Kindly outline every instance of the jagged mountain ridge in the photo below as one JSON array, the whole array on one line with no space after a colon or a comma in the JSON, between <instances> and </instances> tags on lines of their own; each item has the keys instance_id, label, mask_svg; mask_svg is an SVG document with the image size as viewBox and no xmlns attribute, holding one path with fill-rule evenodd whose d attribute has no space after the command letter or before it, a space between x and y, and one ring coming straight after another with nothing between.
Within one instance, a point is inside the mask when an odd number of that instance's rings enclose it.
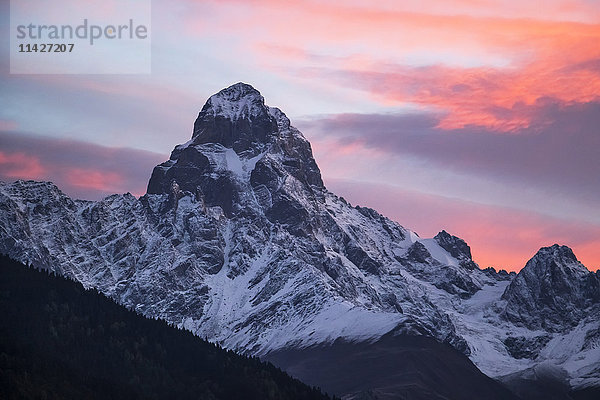
<instances>
[{"instance_id":1,"label":"jagged mountain ridge","mask_svg":"<svg viewBox=\"0 0 600 400\"><path fill-rule=\"evenodd\" d=\"M280 110L266 106L260 92L241 82L210 97L196 120L191 141L175 147L169 160L154 169L145 195L138 199L128 194L110 196L98 202L71 200L52 184L20 181L0 185L0 251L26 262L54 270L100 290L141 313L168 320L227 347L252 354L332 342L340 338L352 341L373 341L388 333L429 335L466 353L488 375L499 376L525 369L545 360L560 365L583 354L584 361L568 370L576 385L599 381L600 372L587 371L599 345L592 336L586 349L566 346L565 355L542 350L576 331L585 338L598 323L578 317L563 330L547 332L514 320L512 311L520 301L508 274L478 269L465 242L443 231L434 238L426 240L368 208L354 207L325 189L309 143ZM595 307L595 302L575 305L577 309Z\"/></svg>"}]
</instances>

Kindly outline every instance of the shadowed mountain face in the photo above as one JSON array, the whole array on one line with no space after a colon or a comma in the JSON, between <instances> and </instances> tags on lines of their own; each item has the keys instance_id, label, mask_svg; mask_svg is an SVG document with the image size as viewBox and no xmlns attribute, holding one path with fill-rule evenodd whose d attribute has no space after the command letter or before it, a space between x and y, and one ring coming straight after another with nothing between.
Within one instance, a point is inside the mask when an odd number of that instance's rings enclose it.
<instances>
[{"instance_id":1,"label":"shadowed mountain face","mask_svg":"<svg viewBox=\"0 0 600 400\"><path fill-rule=\"evenodd\" d=\"M450 345L469 358L487 375L499 378L546 362L566 371L571 386L600 385L599 354L600 320L597 316L597 274L586 273L565 251L541 251L517 277L489 269L481 270L471 258L470 248L463 240L444 231L432 238L423 238L371 209L352 205L325 189L309 143L280 110L266 105L258 90L240 82L212 96L201 109L190 141L175 147L169 160L155 167L145 196L113 195L97 202L71 200L50 182L0 182L0 252L78 280L88 287L95 287L118 302L149 316L161 318L236 351L262 356L282 349L301 349L335 342L372 343L391 332L401 336L426 336Z\"/></svg>"},{"instance_id":2,"label":"shadowed mountain face","mask_svg":"<svg viewBox=\"0 0 600 400\"><path fill-rule=\"evenodd\" d=\"M275 351L264 358L280 366L292 375L309 384L320 387L327 392L336 394L347 400L370 399L384 400L399 399L416 400L471 399L508 400L518 398L501 384L483 374L463 355L451 347L440 343L430 338L421 336L396 336L388 333L374 343L353 343L338 341L331 344L312 347L302 350L292 349Z\"/></svg>"}]
</instances>

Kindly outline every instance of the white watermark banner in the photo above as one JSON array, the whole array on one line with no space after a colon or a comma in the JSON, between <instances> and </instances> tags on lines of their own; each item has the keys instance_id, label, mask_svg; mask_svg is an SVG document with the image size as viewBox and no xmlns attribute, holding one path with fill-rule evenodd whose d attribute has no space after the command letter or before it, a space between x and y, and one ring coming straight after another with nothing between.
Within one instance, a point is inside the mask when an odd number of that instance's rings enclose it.
<instances>
[{"instance_id":1,"label":"white watermark banner","mask_svg":"<svg viewBox=\"0 0 600 400\"><path fill-rule=\"evenodd\" d=\"M10 74L149 74L151 70L151 0L10 0Z\"/></svg>"}]
</instances>

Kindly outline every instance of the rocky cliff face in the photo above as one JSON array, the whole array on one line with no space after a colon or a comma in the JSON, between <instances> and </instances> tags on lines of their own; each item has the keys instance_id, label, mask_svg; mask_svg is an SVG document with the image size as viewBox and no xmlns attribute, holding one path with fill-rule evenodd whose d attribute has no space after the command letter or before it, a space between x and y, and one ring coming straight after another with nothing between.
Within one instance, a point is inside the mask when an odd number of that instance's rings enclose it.
<instances>
[{"instance_id":1,"label":"rocky cliff face","mask_svg":"<svg viewBox=\"0 0 600 400\"><path fill-rule=\"evenodd\" d=\"M174 148L169 160L153 169L147 194L138 199L128 194L110 196L98 202L71 200L51 183L24 181L0 184L0 251L19 260L53 270L97 288L127 306L149 316L162 318L235 350L259 355L279 350L331 343L339 339L352 342L375 341L385 335L425 335L450 344L471 358L487 375L498 376L528 368L544 360L568 369L575 383L600 382L600 371L591 374L587 369L599 348L591 333L597 321L583 321L581 313L563 325L575 329L546 329L538 309L542 304L549 310L565 310L562 305L544 297L549 286L561 292L578 310L597 298L597 275L584 275L582 266L565 253L555 266L542 267L546 259L535 262L510 283L513 276L480 269L471 258L470 249L464 241L443 231L434 238L424 239L369 208L354 207L325 188L308 142L280 110L266 106L260 92L242 82L213 95L200 111L191 140ZM534 275L554 270L567 281L573 276L583 283L572 287L555 287L554 277L537 286ZM571 342L560 355L547 349L570 335L582 337L581 347ZM529 342L542 335L534 352L518 352L513 343ZM538 322L526 322L530 313Z\"/></svg>"}]
</instances>

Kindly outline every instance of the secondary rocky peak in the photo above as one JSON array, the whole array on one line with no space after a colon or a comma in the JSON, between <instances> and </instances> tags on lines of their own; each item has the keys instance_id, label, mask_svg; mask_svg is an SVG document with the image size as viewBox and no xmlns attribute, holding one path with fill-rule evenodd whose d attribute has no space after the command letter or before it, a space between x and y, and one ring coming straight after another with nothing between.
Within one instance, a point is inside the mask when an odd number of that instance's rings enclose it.
<instances>
[{"instance_id":1,"label":"secondary rocky peak","mask_svg":"<svg viewBox=\"0 0 600 400\"><path fill-rule=\"evenodd\" d=\"M579 261L569 247L556 244L549 247L543 247L531 258L507 288L502 297L507 303L504 313L505 317L514 322L518 322L531 328L543 328L550 331L558 331L575 326L584 315L584 310L598 301L598 282L590 271Z\"/></svg>"},{"instance_id":2,"label":"secondary rocky peak","mask_svg":"<svg viewBox=\"0 0 600 400\"><path fill-rule=\"evenodd\" d=\"M553 288L564 287L570 287L579 280L586 277L590 272L576 257L571 248L563 245L554 244L548 247L543 247L529 260L525 266L519 273L520 279L527 280L530 285L537 286L537 282L542 282L550 278L552 282L548 282Z\"/></svg>"},{"instance_id":3,"label":"secondary rocky peak","mask_svg":"<svg viewBox=\"0 0 600 400\"><path fill-rule=\"evenodd\" d=\"M452 256L457 257L462 254L470 259L472 258L470 248L464 240L455 236L451 235L443 229L434 238L438 243L442 247L449 252Z\"/></svg>"},{"instance_id":4,"label":"secondary rocky peak","mask_svg":"<svg viewBox=\"0 0 600 400\"><path fill-rule=\"evenodd\" d=\"M450 234L444 230L441 230L434 238L438 244L454 257L459 260L461 266L470 270L478 268L477 264L473 261L470 248L464 240Z\"/></svg>"},{"instance_id":5,"label":"secondary rocky peak","mask_svg":"<svg viewBox=\"0 0 600 400\"><path fill-rule=\"evenodd\" d=\"M546 268L553 268L557 267L562 268L567 268L587 274L589 272L584 265L579 262L572 250L572 249L567 246L555 244L548 247L542 247L527 264L525 268L530 268L534 269L537 267L543 267L545 270L537 270L538 273L544 273Z\"/></svg>"}]
</instances>

